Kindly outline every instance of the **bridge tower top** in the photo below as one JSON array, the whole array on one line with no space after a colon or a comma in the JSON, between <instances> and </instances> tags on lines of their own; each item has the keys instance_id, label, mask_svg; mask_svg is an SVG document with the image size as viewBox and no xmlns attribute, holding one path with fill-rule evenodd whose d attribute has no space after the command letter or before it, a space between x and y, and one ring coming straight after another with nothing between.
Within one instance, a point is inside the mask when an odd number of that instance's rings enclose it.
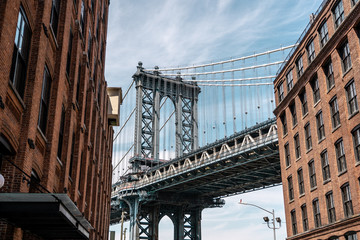
<instances>
[{"instance_id":1,"label":"bridge tower top","mask_svg":"<svg viewBox=\"0 0 360 240\"><path fill-rule=\"evenodd\" d=\"M175 111L175 157L183 156L182 155L198 148L198 96L200 92L200 88L195 81L190 83L182 81L180 75L175 78L164 77L160 75L159 68L156 66L152 72L145 71L142 66L142 62L138 62L137 70L133 77L136 88L136 112L134 156L131 161L133 172L137 172L145 168L160 164L159 155L159 141L160 131L159 127L160 117L160 103L163 98L169 98L174 105Z\"/></svg>"}]
</instances>

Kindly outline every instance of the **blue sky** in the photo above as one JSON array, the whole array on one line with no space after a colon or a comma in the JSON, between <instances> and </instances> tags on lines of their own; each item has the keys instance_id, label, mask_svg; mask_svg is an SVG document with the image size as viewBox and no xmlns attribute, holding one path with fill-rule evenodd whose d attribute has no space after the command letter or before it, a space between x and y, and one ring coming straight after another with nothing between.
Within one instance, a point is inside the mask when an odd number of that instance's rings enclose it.
<instances>
[{"instance_id":1,"label":"blue sky","mask_svg":"<svg viewBox=\"0 0 360 240\"><path fill-rule=\"evenodd\" d=\"M250 1L238 0L112 0L110 6L106 58L105 76L109 86L120 87L125 91L130 84L138 62L142 61L145 68L152 68L156 65L163 67L190 65L230 58L232 56L243 56L256 52L260 52L294 44L309 21L309 15L317 9L322 0L254 0ZM278 187L224 199L227 204L223 209L207 209L203 211L202 222L202 235L204 240L227 239L249 239L256 240L272 238L272 231L263 224L262 217L267 214L255 208L236 204L241 197L244 202L249 202L260 205L270 210L274 208L277 215L285 221L283 205L282 187ZM168 221L164 219L160 226L160 240L171 239L172 230ZM286 230L284 225L277 232L278 239L286 239ZM119 230L120 226L115 226L111 229ZM122 106L122 111L130 111Z\"/></svg>"}]
</instances>

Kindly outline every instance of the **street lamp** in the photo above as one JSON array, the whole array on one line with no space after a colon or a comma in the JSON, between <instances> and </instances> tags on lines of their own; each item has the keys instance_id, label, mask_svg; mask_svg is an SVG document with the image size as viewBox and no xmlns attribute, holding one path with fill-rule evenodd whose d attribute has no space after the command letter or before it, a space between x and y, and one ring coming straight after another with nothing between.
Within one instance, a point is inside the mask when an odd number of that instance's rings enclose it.
<instances>
[{"instance_id":1,"label":"street lamp","mask_svg":"<svg viewBox=\"0 0 360 240\"><path fill-rule=\"evenodd\" d=\"M273 229L274 240L276 240L276 229L279 229L281 226L281 221L280 217L276 217L275 219L275 213L273 208L272 211L269 211L259 206L254 204L246 203L242 202L242 200L241 198L239 204L251 206L256 207L262 210L271 214L272 214L272 226L269 225L270 220L268 216L263 217L263 219L267 224L268 228ZM278 223L279 227L276 227L275 220Z\"/></svg>"}]
</instances>

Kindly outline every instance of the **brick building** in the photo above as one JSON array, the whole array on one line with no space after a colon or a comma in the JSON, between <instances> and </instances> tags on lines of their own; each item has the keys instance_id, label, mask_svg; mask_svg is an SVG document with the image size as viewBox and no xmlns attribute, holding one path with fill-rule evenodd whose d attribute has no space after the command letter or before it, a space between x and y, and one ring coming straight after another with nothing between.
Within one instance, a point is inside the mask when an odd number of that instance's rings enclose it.
<instances>
[{"instance_id":1,"label":"brick building","mask_svg":"<svg viewBox=\"0 0 360 240\"><path fill-rule=\"evenodd\" d=\"M288 239L327 239L352 240L360 238L360 125L359 103L360 85L360 5L358 0L325 0L316 13L310 17L310 23L298 41L299 45L290 54L288 60L280 70L278 75L274 82L277 107L274 112L277 118L281 166Z\"/></svg>"},{"instance_id":2,"label":"brick building","mask_svg":"<svg viewBox=\"0 0 360 240\"><path fill-rule=\"evenodd\" d=\"M120 104L121 90L112 88L111 92L113 100L110 100L104 75L105 54L109 0L1 0L0 6L0 172L5 177L5 184L0 190L0 239L107 239L109 223L112 167L111 163L113 130L112 125L117 122L116 114L109 118L108 111L112 110L111 104Z\"/></svg>"}]
</instances>

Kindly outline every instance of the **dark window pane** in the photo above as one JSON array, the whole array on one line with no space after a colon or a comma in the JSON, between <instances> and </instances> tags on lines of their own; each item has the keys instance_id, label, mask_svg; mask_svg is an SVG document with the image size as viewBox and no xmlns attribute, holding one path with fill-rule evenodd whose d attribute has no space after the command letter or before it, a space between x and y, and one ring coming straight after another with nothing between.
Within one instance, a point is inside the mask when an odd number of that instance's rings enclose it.
<instances>
[{"instance_id":1,"label":"dark window pane","mask_svg":"<svg viewBox=\"0 0 360 240\"><path fill-rule=\"evenodd\" d=\"M51 80L51 79L50 75L46 66L45 65L44 73L41 97L39 114L38 125L41 130L43 134L46 134L47 121L48 117L48 112L50 100Z\"/></svg>"}]
</instances>

